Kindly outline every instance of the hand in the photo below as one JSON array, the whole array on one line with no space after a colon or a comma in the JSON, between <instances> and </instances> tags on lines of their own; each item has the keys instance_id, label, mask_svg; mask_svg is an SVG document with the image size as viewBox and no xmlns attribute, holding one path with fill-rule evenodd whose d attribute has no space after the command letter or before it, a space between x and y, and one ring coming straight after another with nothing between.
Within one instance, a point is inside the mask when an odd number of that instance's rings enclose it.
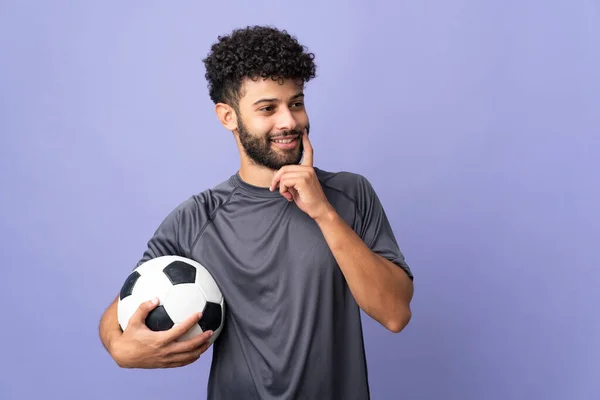
<instances>
[{"instance_id":1,"label":"hand","mask_svg":"<svg viewBox=\"0 0 600 400\"><path fill-rule=\"evenodd\" d=\"M294 201L298 207L312 218L316 220L330 212L333 208L326 198L313 167L313 158L314 152L309 140L307 132L305 128L302 138L304 153L303 159L301 165L290 165L282 167L274 176L271 183L270 190L274 191L279 184L279 192L290 202Z\"/></svg>"},{"instance_id":2,"label":"hand","mask_svg":"<svg viewBox=\"0 0 600 400\"><path fill-rule=\"evenodd\" d=\"M157 306L158 302L150 300L141 304L131 318L123 334L115 341L111 352L118 365L124 368L169 368L185 366L197 360L210 346L208 341L213 331L208 331L190 339L182 341L176 340L192 328L200 319L201 315L197 314L190 317L182 323L166 331L154 332L145 325L145 320L151 310Z\"/></svg>"}]
</instances>

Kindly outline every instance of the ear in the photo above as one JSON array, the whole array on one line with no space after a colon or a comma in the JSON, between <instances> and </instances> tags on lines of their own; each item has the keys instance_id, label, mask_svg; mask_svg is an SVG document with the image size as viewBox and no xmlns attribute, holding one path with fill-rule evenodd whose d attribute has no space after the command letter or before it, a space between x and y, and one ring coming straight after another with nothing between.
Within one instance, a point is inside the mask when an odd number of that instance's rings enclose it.
<instances>
[{"instance_id":1,"label":"ear","mask_svg":"<svg viewBox=\"0 0 600 400\"><path fill-rule=\"evenodd\" d=\"M217 116L221 123L227 130L232 131L237 130L237 116L235 110L230 106L224 103L217 103L215 107L215 111Z\"/></svg>"}]
</instances>

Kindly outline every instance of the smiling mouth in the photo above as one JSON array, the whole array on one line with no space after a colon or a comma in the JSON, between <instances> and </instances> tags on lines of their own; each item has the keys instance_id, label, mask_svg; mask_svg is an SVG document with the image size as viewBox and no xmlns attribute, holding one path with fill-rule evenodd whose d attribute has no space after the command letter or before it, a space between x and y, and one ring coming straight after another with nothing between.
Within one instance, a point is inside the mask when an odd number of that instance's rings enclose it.
<instances>
[{"instance_id":1,"label":"smiling mouth","mask_svg":"<svg viewBox=\"0 0 600 400\"><path fill-rule=\"evenodd\" d=\"M293 138L279 139L271 139L272 142L284 144L289 144L296 140L296 139L294 136Z\"/></svg>"},{"instance_id":2,"label":"smiling mouth","mask_svg":"<svg viewBox=\"0 0 600 400\"><path fill-rule=\"evenodd\" d=\"M269 141L274 144L272 145L282 150L292 150L296 148L298 143L298 136L295 135L293 136L280 137L272 139Z\"/></svg>"}]
</instances>

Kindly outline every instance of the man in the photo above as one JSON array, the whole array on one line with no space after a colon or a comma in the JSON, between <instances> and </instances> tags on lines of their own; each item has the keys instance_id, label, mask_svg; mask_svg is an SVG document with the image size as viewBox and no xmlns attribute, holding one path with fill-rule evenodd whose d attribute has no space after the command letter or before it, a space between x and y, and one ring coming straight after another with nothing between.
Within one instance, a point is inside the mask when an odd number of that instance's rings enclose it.
<instances>
[{"instance_id":1,"label":"man","mask_svg":"<svg viewBox=\"0 0 600 400\"><path fill-rule=\"evenodd\" d=\"M413 276L400 251L381 203L368 180L358 174L326 172L314 166L314 154L309 138L309 120L304 102L304 84L315 76L314 56L287 33L270 27L248 27L219 38L204 61L211 99L215 102L217 116L225 128L233 133L240 153L240 169L227 180L184 201L165 218L149 241L147 249L137 265L157 256L178 255L197 260L208 268L222 290L227 306L225 328L215 343L208 387L208 399L368 399L369 391L360 315L360 309L392 332L400 332L410 320ZM145 316L157 305L156 301L142 304L123 333L118 326L115 300L102 317L100 331L102 342L119 366L127 368L162 368L183 366L195 361L207 350L210 332L183 342L174 341L202 317L192 315L186 323L165 332L153 332L144 326Z\"/></svg>"}]
</instances>

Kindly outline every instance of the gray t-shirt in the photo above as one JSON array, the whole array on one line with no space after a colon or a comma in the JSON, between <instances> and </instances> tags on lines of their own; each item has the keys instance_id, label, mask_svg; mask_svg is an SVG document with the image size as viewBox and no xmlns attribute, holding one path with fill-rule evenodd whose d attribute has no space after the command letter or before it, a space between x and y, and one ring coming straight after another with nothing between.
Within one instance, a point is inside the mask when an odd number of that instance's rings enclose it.
<instances>
[{"instance_id":1,"label":"gray t-shirt","mask_svg":"<svg viewBox=\"0 0 600 400\"><path fill-rule=\"evenodd\" d=\"M226 318L223 331L213 346L213 358L208 386L208 399L338 399L349 400L370 398L360 311L332 254L318 226L310 217L275 191L246 184L237 173L224 182L189 198L173 210L159 226L138 264L155 257L165 255L177 255L197 260L210 271L222 291L226 304ZM347 172L332 173L315 168L325 194L338 213L372 250L402 267L412 280L412 274L399 248L381 203L368 180L360 175Z\"/></svg>"}]
</instances>

